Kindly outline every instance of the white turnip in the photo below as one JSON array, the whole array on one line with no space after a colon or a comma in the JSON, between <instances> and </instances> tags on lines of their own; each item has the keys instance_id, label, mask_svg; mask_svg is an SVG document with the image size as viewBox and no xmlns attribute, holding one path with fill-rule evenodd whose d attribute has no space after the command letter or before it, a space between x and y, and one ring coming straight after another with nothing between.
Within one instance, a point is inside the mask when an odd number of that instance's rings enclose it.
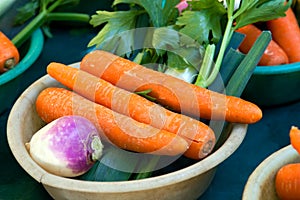
<instances>
[{"instance_id":1,"label":"white turnip","mask_svg":"<svg viewBox=\"0 0 300 200\"><path fill-rule=\"evenodd\" d=\"M53 174L65 177L73 177L78 176L88 171L101 156L103 147L97 130L91 122L85 118L78 116L65 116L60 118L59 118L46 125L35 133L32 137L29 143L26 144L30 154L34 161L47 171Z\"/></svg>"}]
</instances>

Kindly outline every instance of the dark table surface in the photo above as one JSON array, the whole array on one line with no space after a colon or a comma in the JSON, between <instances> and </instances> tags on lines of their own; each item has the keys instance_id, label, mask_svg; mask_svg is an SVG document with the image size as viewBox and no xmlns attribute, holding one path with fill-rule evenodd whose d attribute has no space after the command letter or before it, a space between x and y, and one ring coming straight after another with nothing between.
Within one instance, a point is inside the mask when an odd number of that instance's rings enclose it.
<instances>
[{"instance_id":1,"label":"dark table surface","mask_svg":"<svg viewBox=\"0 0 300 200\"><path fill-rule=\"evenodd\" d=\"M262 120L255 124L249 125L245 139L241 145L234 154L218 166L215 176L209 188L198 200L220 199L237 200L242 198L243 190L248 178L253 171L264 159L277 150L289 144L289 138L288 134L289 128L293 125L300 126L300 101L285 105L269 108L262 108L264 116ZM44 48L38 59L22 76L23 83L20 87L25 88L40 77L46 74L45 67L52 61L68 64L80 61L87 52L87 44L96 33L95 30L88 26L81 26L61 24L57 23L55 26L51 26L52 38L45 38ZM11 153L6 138L6 126L9 110L0 115L0 195L0 199L51 199L43 187L29 176L19 165Z\"/></svg>"}]
</instances>

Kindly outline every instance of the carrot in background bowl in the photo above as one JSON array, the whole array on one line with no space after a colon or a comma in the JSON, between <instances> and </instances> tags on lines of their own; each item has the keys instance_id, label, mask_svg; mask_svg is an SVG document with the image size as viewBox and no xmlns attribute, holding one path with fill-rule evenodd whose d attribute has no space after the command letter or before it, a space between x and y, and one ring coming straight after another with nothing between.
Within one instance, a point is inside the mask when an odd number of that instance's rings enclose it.
<instances>
[{"instance_id":1,"label":"carrot in background bowl","mask_svg":"<svg viewBox=\"0 0 300 200\"><path fill-rule=\"evenodd\" d=\"M19 63L20 56L19 52L17 48L11 41L4 33L0 31L0 51L1 49L0 56L0 74L3 73L12 68Z\"/></svg>"},{"instance_id":2,"label":"carrot in background bowl","mask_svg":"<svg viewBox=\"0 0 300 200\"><path fill-rule=\"evenodd\" d=\"M268 29L272 32L273 41L277 43L286 54L289 60L287 64L265 65L257 66L244 91L242 97L264 107L272 107L292 103L300 100L300 93L297 92L300 84L300 64L299 60L300 54L299 46L300 40L300 32L298 23L293 11L297 12L295 7L300 3L296 3L296 5L288 9L285 17L280 18L268 21L264 24L260 24L262 28ZM276 59L278 59L277 55Z\"/></svg>"},{"instance_id":3,"label":"carrot in background bowl","mask_svg":"<svg viewBox=\"0 0 300 200\"><path fill-rule=\"evenodd\" d=\"M27 70L34 63L41 53L43 48L44 41L44 37L42 31L38 28L32 35L30 39L23 45L19 48L20 56L20 60L18 64L12 69L0 75L0 102L5 103L0 106L0 113L4 112L10 108L13 104L16 99L25 88L25 85L21 83L21 74Z\"/></svg>"}]
</instances>

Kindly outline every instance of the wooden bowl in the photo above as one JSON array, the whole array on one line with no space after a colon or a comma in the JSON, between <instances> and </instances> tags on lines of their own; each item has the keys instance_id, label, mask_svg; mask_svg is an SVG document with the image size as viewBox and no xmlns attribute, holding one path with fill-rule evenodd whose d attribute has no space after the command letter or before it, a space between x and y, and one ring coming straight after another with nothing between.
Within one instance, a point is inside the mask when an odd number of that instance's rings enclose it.
<instances>
[{"instance_id":1,"label":"wooden bowl","mask_svg":"<svg viewBox=\"0 0 300 200\"><path fill-rule=\"evenodd\" d=\"M243 194L243 200L279 200L279 199L276 193L275 186L275 177L278 170L283 166L290 163L295 163L300 162L300 156L294 148L290 145L289 145L277 151L264 160L254 171L250 176L245 186Z\"/></svg>"},{"instance_id":2,"label":"wooden bowl","mask_svg":"<svg viewBox=\"0 0 300 200\"><path fill-rule=\"evenodd\" d=\"M37 114L35 108L35 100L40 91L51 86L62 86L49 76L45 75L30 86L18 99L15 103L9 115L7 126L7 135L10 148L14 156L24 170L36 180L41 183L50 195L55 199L102 199L109 200L120 199L124 200L147 199L195 199L200 196L209 186L215 174L216 167L231 155L237 149L244 139L247 129L247 125L243 124L232 124L230 131L222 144L214 152L204 159L189 166L169 173L145 179L128 181L104 182L96 182L65 178L53 175L44 170L32 160L26 149L24 144L29 141L33 134L45 124Z\"/></svg>"}]
</instances>

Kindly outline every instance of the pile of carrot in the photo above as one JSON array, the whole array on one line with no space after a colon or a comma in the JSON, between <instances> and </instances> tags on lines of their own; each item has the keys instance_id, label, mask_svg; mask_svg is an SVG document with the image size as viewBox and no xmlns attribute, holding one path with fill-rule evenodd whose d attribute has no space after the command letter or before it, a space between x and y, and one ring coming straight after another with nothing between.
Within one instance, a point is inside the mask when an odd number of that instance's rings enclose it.
<instances>
[{"instance_id":1,"label":"pile of carrot","mask_svg":"<svg viewBox=\"0 0 300 200\"><path fill-rule=\"evenodd\" d=\"M101 134L102 138L105 139L113 144L125 149L145 153L149 153L167 155L176 155L181 154L187 150L188 144L183 138L178 136L175 134L162 130L157 129L151 126L135 121L130 118L113 111L99 104L97 104L73 92L63 88L53 87L55 88L47 88L40 93L36 101L36 108L39 115L44 121L48 123L58 118L69 115L76 115L84 117L94 123Z\"/></svg>"},{"instance_id":2,"label":"pile of carrot","mask_svg":"<svg viewBox=\"0 0 300 200\"><path fill-rule=\"evenodd\" d=\"M300 199L300 163L290 163L292 164L287 164L282 167L277 171L275 179L275 186L276 192L279 198L283 200L285 199L298 200ZM292 126L289 133L290 137L290 141L292 146L299 154L300 156L300 131L298 127Z\"/></svg>"},{"instance_id":3,"label":"pile of carrot","mask_svg":"<svg viewBox=\"0 0 300 200\"><path fill-rule=\"evenodd\" d=\"M215 143L215 136L213 130L205 124L199 121L187 116L173 112L136 94L117 87L104 80L90 74L84 71L80 70L58 63L50 63L47 68L48 74L67 87L84 97L92 101L102 105L116 112L132 118L137 121L178 135L186 139L189 145L188 149L185 153L185 155L191 158L197 159L205 157L212 149Z\"/></svg>"},{"instance_id":4,"label":"pile of carrot","mask_svg":"<svg viewBox=\"0 0 300 200\"><path fill-rule=\"evenodd\" d=\"M277 18L263 23L266 26L263 28L269 30L272 34L272 39L267 48L262 56L258 65L263 66L270 66L279 65L297 62L300 62L300 46L297 44L300 44L300 31L298 22L294 12L290 7L286 12L284 17ZM245 38L241 44L239 50L244 53L248 53L248 52L262 31L255 24L251 24L240 28L236 31L245 34Z\"/></svg>"},{"instance_id":5,"label":"pile of carrot","mask_svg":"<svg viewBox=\"0 0 300 200\"><path fill-rule=\"evenodd\" d=\"M218 93L188 83L169 75L149 69L128 60L104 51L97 50L88 54L82 59L80 69L75 68L56 62L50 63L47 67L47 73L67 88L47 88L40 93L36 101L36 109L39 116L47 123L66 115L77 115L85 117L94 123L105 140L123 149L138 152L172 156L183 155L192 159L201 159L205 157L212 151L216 141L214 131L206 124L200 121L200 118L223 120L235 123L254 123L261 119L262 113L259 107L252 103L239 98ZM153 102L135 93L137 91L142 91L151 89L150 95L156 98L157 102Z\"/></svg>"}]
</instances>

